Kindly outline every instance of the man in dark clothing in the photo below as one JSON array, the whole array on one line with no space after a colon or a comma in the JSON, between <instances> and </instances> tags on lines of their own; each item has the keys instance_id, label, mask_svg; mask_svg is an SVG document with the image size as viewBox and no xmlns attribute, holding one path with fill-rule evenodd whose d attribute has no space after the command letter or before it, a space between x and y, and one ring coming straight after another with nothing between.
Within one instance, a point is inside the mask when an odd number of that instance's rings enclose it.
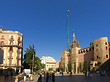
<instances>
[{"instance_id":1,"label":"man in dark clothing","mask_svg":"<svg viewBox=\"0 0 110 82\"><path fill-rule=\"evenodd\" d=\"M55 82L55 76L53 72L52 75L52 82Z\"/></svg>"},{"instance_id":2,"label":"man in dark clothing","mask_svg":"<svg viewBox=\"0 0 110 82\"><path fill-rule=\"evenodd\" d=\"M46 82L48 82L49 76L48 71L46 77Z\"/></svg>"},{"instance_id":3,"label":"man in dark clothing","mask_svg":"<svg viewBox=\"0 0 110 82\"><path fill-rule=\"evenodd\" d=\"M11 78L12 80L13 73L12 71L11 74Z\"/></svg>"}]
</instances>

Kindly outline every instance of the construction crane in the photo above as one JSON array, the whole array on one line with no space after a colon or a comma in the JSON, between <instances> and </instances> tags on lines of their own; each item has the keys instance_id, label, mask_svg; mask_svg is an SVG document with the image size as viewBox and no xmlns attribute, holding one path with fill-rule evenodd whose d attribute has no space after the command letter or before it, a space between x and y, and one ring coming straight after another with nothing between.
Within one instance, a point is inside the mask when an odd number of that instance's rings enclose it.
<instances>
[{"instance_id":1,"label":"construction crane","mask_svg":"<svg viewBox=\"0 0 110 82\"><path fill-rule=\"evenodd\" d=\"M67 12L67 49L69 53L69 9Z\"/></svg>"}]
</instances>

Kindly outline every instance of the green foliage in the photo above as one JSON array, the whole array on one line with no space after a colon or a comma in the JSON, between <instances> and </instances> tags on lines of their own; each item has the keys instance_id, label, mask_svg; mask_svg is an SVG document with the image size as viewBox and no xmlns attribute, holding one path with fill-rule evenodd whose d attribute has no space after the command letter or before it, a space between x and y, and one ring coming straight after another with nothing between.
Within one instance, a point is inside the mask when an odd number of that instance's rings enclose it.
<instances>
[{"instance_id":1,"label":"green foliage","mask_svg":"<svg viewBox=\"0 0 110 82\"><path fill-rule=\"evenodd\" d=\"M33 54L35 58L36 51L35 53L36 50L34 48L34 44L31 48L30 44L28 49L27 47L25 53L24 58L24 62L25 64L23 65L27 64L31 70L33 59ZM24 67L25 69L25 66Z\"/></svg>"},{"instance_id":2,"label":"green foliage","mask_svg":"<svg viewBox=\"0 0 110 82\"><path fill-rule=\"evenodd\" d=\"M53 69L54 68L49 68L49 71L52 71Z\"/></svg>"},{"instance_id":3,"label":"green foliage","mask_svg":"<svg viewBox=\"0 0 110 82\"><path fill-rule=\"evenodd\" d=\"M69 70L69 63L68 65L68 72Z\"/></svg>"},{"instance_id":4,"label":"green foliage","mask_svg":"<svg viewBox=\"0 0 110 82\"><path fill-rule=\"evenodd\" d=\"M35 62L35 66L37 70L41 70L41 69L45 68L45 64L42 64L40 59L38 59L40 58L36 56L34 60Z\"/></svg>"},{"instance_id":5,"label":"green foliage","mask_svg":"<svg viewBox=\"0 0 110 82\"><path fill-rule=\"evenodd\" d=\"M80 62L80 72L82 72L82 66Z\"/></svg>"},{"instance_id":6,"label":"green foliage","mask_svg":"<svg viewBox=\"0 0 110 82\"><path fill-rule=\"evenodd\" d=\"M76 62L74 62L74 72L76 72Z\"/></svg>"},{"instance_id":7,"label":"green foliage","mask_svg":"<svg viewBox=\"0 0 110 82\"><path fill-rule=\"evenodd\" d=\"M92 42L91 41L90 46L94 46L94 42Z\"/></svg>"},{"instance_id":8,"label":"green foliage","mask_svg":"<svg viewBox=\"0 0 110 82\"><path fill-rule=\"evenodd\" d=\"M59 62L59 73L61 71L61 67Z\"/></svg>"},{"instance_id":9,"label":"green foliage","mask_svg":"<svg viewBox=\"0 0 110 82\"><path fill-rule=\"evenodd\" d=\"M34 66L34 68L35 66L37 70L40 70L44 68L45 66L45 64L42 64L40 59L38 59L40 58L36 56L35 58L36 51L35 53L36 49L34 49L34 45L31 47L29 44L29 48L26 48L25 55L24 54L24 59L23 68L25 69L29 68L27 69L31 69L32 67L32 62L34 62ZM34 61L33 60L33 54L34 56Z\"/></svg>"},{"instance_id":10,"label":"green foliage","mask_svg":"<svg viewBox=\"0 0 110 82\"><path fill-rule=\"evenodd\" d=\"M90 66L90 62L87 62L87 60L85 60L85 65L87 73L88 71L88 70Z\"/></svg>"},{"instance_id":11,"label":"green foliage","mask_svg":"<svg viewBox=\"0 0 110 82\"><path fill-rule=\"evenodd\" d=\"M64 73L65 71L65 63L64 65Z\"/></svg>"}]
</instances>

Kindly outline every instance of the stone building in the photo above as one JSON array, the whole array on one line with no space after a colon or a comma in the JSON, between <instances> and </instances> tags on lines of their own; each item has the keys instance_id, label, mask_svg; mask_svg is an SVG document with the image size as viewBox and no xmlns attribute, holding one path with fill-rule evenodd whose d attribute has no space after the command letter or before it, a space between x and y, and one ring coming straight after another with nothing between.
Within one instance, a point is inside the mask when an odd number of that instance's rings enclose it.
<instances>
[{"instance_id":1,"label":"stone building","mask_svg":"<svg viewBox=\"0 0 110 82\"><path fill-rule=\"evenodd\" d=\"M85 63L84 65L86 59L88 63L89 61L90 63L90 70L94 70L98 69L100 65L101 65L109 59L110 59L110 52L109 54L110 48L110 42L109 42L107 37L102 37L95 40L94 39L94 43L93 41L94 45L81 49L80 45L78 44L80 43L75 40L75 34L73 30L73 39L70 45L70 52L67 53L70 55L71 56L67 56L66 54L68 54L63 52L62 53L62 62L64 62L66 64L68 64L69 62L67 61L69 57L70 59L70 66L71 66L70 69L72 72L77 72L75 73L79 72L80 68L80 64L82 67L81 67L82 69L80 70L85 70ZM65 58L64 56L65 55Z\"/></svg>"},{"instance_id":2,"label":"stone building","mask_svg":"<svg viewBox=\"0 0 110 82\"><path fill-rule=\"evenodd\" d=\"M9 70L7 71L20 72L21 72L21 68L22 64L21 65L22 59L22 54L23 46L22 48L23 43L22 45L23 36L22 33L21 33L17 31L12 31L1 29L0 30L0 48L3 52L3 57L1 61L2 61L4 62L0 63L0 70L1 72ZM1 51L0 53L1 55Z\"/></svg>"},{"instance_id":3,"label":"stone building","mask_svg":"<svg viewBox=\"0 0 110 82\"><path fill-rule=\"evenodd\" d=\"M41 63L45 64L45 66L44 70L47 70L48 72L49 68L52 68L55 72L56 68L59 68L59 61L54 61L56 60L51 57L47 57L49 56L45 57L43 56L41 59L40 57Z\"/></svg>"}]
</instances>

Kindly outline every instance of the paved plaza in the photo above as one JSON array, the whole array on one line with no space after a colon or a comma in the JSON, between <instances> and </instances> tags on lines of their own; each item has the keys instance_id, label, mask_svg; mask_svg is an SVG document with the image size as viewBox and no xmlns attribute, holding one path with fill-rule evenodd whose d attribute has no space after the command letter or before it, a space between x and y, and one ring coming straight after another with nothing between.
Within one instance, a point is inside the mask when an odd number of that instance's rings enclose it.
<instances>
[{"instance_id":1,"label":"paved plaza","mask_svg":"<svg viewBox=\"0 0 110 82\"><path fill-rule=\"evenodd\" d=\"M107 76L107 74L104 78L102 77L101 79L99 75L96 76L96 74L91 74L91 76L89 77L85 77L84 74L72 74L74 75L69 76L71 75L63 75L65 76L60 75L56 75L55 78L56 79L55 82L110 82L110 77ZM0 82L14 82L15 78L15 75L13 78L12 80L10 77L9 77L5 79L4 80L4 76L0 76ZM33 79L33 81L29 81L27 77L27 80L25 82L37 82L38 78L38 76L34 75L36 76L33 76L34 81ZM46 82L43 76L42 78L42 82ZM19 82L23 82L25 81L22 81L22 78L19 78ZM48 82L52 82L50 79Z\"/></svg>"}]
</instances>

